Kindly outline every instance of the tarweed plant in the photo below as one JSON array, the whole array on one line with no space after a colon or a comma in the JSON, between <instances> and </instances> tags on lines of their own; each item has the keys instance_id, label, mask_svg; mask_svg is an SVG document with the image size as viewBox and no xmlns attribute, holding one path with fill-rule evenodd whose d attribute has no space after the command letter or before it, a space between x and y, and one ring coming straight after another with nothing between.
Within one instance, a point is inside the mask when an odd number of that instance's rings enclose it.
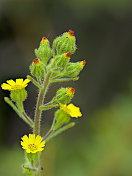
<instances>
[{"instance_id":1,"label":"tarweed plant","mask_svg":"<svg viewBox=\"0 0 132 176\"><path fill-rule=\"evenodd\" d=\"M35 53L36 57L33 61L29 67L31 76L28 75L26 79L20 78L16 79L15 81L11 79L7 81L1 85L2 89L10 91L10 98L6 97L4 98L5 102L9 104L18 115L21 118L32 128L32 134L24 135L21 139L21 145L25 152L25 164L23 165L24 175L27 176L40 176L42 167L41 168L40 156L45 147L45 144L52 138L75 125L75 122L71 122L73 118L77 118L82 116L82 114L79 107L77 107L71 103L73 96L74 98L75 89L71 87L61 88L57 91L55 96L47 103L44 101L49 85L53 83L63 82L70 81L75 81L79 79L78 75L85 65L86 61L71 62L71 55L75 53L76 49L76 39L72 30L67 31L55 39L53 42L52 49L50 46L49 40L45 37L42 38L39 48L35 49ZM27 87L31 81L39 90L34 118L29 117L25 112L23 103L26 99L28 94L25 88ZM57 108L57 109L54 115L52 124L47 134L43 138L41 135L41 129L40 131L41 124L42 112L44 111L54 109L52 108Z\"/></svg>"}]
</instances>

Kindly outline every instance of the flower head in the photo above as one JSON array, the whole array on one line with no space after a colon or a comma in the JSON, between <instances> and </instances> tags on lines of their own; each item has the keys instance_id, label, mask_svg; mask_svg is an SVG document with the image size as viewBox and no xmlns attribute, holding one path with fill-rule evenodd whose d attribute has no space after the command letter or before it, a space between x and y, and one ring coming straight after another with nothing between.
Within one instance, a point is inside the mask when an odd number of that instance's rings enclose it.
<instances>
[{"instance_id":1,"label":"flower head","mask_svg":"<svg viewBox=\"0 0 132 176\"><path fill-rule=\"evenodd\" d=\"M24 88L27 87L27 86L30 81L29 79L22 80L24 79L20 78L15 80L17 81L16 82L12 80L7 80L6 82L8 83L4 83L1 85L2 89L11 91L15 90L19 90Z\"/></svg>"},{"instance_id":2,"label":"flower head","mask_svg":"<svg viewBox=\"0 0 132 176\"><path fill-rule=\"evenodd\" d=\"M60 108L72 117L76 117L77 118L82 116L81 111L80 113L80 108L73 105L74 104L69 104L69 105L58 103L60 104Z\"/></svg>"},{"instance_id":3,"label":"flower head","mask_svg":"<svg viewBox=\"0 0 132 176\"><path fill-rule=\"evenodd\" d=\"M73 96L75 92L75 89L71 87L67 89L66 94L69 96Z\"/></svg>"},{"instance_id":4,"label":"flower head","mask_svg":"<svg viewBox=\"0 0 132 176\"><path fill-rule=\"evenodd\" d=\"M26 150L26 153L34 153L44 150L44 148L43 148L45 145L45 141L43 141L43 137L42 137L38 135L35 137L35 134L29 134L29 138L27 135L24 135L21 139L23 140L21 142L22 148Z\"/></svg>"}]
</instances>

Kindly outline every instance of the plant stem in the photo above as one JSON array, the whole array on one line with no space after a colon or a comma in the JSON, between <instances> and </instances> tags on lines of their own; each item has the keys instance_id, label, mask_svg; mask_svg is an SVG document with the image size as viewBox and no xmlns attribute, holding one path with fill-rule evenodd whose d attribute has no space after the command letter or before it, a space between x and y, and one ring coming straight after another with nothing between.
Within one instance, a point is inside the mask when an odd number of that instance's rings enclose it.
<instances>
[{"instance_id":1,"label":"plant stem","mask_svg":"<svg viewBox=\"0 0 132 176\"><path fill-rule=\"evenodd\" d=\"M41 88L38 96L36 109L35 113L34 124L33 132L35 135L39 135L40 133L40 126L41 116L42 110L40 110L40 106L43 105L44 100L47 89L48 88L49 80L51 74L50 70L46 75L43 85L43 88ZM40 156L38 160L38 161L36 165L36 166L38 169L35 174L35 176L40 176Z\"/></svg>"},{"instance_id":2,"label":"plant stem","mask_svg":"<svg viewBox=\"0 0 132 176\"><path fill-rule=\"evenodd\" d=\"M49 82L49 77L50 79L51 72L49 71L46 76L45 79L43 86L43 88L41 88L39 93L37 103L35 115L34 128L33 133L37 135L40 134L40 128L41 114L42 110L40 110L40 106L44 105L43 104L46 92Z\"/></svg>"}]
</instances>

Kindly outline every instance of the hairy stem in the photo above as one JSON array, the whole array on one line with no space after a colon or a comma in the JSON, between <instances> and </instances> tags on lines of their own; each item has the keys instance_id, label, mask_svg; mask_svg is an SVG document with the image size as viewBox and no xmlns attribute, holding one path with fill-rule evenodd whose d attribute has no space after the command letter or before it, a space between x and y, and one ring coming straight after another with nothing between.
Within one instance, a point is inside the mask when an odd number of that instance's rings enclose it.
<instances>
[{"instance_id":1,"label":"hairy stem","mask_svg":"<svg viewBox=\"0 0 132 176\"><path fill-rule=\"evenodd\" d=\"M43 84L43 88L41 88L38 96L36 109L35 113L34 124L33 132L35 135L39 135L40 133L40 126L41 116L42 110L40 110L40 106L43 104L47 88L48 88L49 80L51 73L50 71L49 71L46 76ZM37 164L36 163L36 168L38 168L38 169L35 174L35 176L40 176L40 159L39 157Z\"/></svg>"},{"instance_id":2,"label":"hairy stem","mask_svg":"<svg viewBox=\"0 0 132 176\"><path fill-rule=\"evenodd\" d=\"M40 134L40 128L41 114L42 110L40 110L40 106L42 106L44 101L44 99L48 85L50 76L51 74L51 72L49 71L46 76L45 79L43 86L43 88L41 88L39 93L37 103L35 115L34 128L33 133L37 135Z\"/></svg>"}]
</instances>

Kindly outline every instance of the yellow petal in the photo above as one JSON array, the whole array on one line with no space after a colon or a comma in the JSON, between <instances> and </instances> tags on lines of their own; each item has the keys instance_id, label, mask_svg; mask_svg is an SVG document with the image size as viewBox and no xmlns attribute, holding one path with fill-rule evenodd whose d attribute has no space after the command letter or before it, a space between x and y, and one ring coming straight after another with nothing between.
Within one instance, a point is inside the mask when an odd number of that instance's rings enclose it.
<instances>
[{"instance_id":1,"label":"yellow petal","mask_svg":"<svg viewBox=\"0 0 132 176\"><path fill-rule=\"evenodd\" d=\"M28 143L29 141L29 139L27 135L25 135L20 139L24 140L22 141Z\"/></svg>"},{"instance_id":2,"label":"yellow petal","mask_svg":"<svg viewBox=\"0 0 132 176\"><path fill-rule=\"evenodd\" d=\"M18 85L22 85L23 81L23 79L21 78L17 79L16 80L16 84Z\"/></svg>"},{"instance_id":3,"label":"yellow petal","mask_svg":"<svg viewBox=\"0 0 132 176\"><path fill-rule=\"evenodd\" d=\"M44 141L40 143L39 146L40 148L45 146L45 141Z\"/></svg>"},{"instance_id":4,"label":"yellow petal","mask_svg":"<svg viewBox=\"0 0 132 176\"><path fill-rule=\"evenodd\" d=\"M27 85L31 80L27 79L25 79L23 83L23 85Z\"/></svg>"},{"instance_id":5,"label":"yellow petal","mask_svg":"<svg viewBox=\"0 0 132 176\"><path fill-rule=\"evenodd\" d=\"M7 90L12 90L10 85L5 83L4 83L1 85L2 89Z\"/></svg>"},{"instance_id":6,"label":"yellow petal","mask_svg":"<svg viewBox=\"0 0 132 176\"><path fill-rule=\"evenodd\" d=\"M35 134L29 134L29 143L31 144L35 143Z\"/></svg>"},{"instance_id":7,"label":"yellow petal","mask_svg":"<svg viewBox=\"0 0 132 176\"><path fill-rule=\"evenodd\" d=\"M16 84L15 81L11 80L7 80L7 83L12 86L14 86Z\"/></svg>"},{"instance_id":8,"label":"yellow petal","mask_svg":"<svg viewBox=\"0 0 132 176\"><path fill-rule=\"evenodd\" d=\"M43 139L41 136L37 135L36 137L35 144L38 144L36 145L40 144Z\"/></svg>"},{"instance_id":9,"label":"yellow petal","mask_svg":"<svg viewBox=\"0 0 132 176\"><path fill-rule=\"evenodd\" d=\"M70 114L69 109L68 109L66 104L63 104L59 103L61 109L65 111L66 113Z\"/></svg>"},{"instance_id":10,"label":"yellow petal","mask_svg":"<svg viewBox=\"0 0 132 176\"><path fill-rule=\"evenodd\" d=\"M27 149L26 152L29 153L31 152L30 149Z\"/></svg>"},{"instance_id":11,"label":"yellow petal","mask_svg":"<svg viewBox=\"0 0 132 176\"><path fill-rule=\"evenodd\" d=\"M82 115L80 111L80 108L73 105L74 104L70 104L66 107L70 110L70 113L68 113L72 116L70 117L77 117L75 118L80 117L82 116Z\"/></svg>"}]
</instances>

